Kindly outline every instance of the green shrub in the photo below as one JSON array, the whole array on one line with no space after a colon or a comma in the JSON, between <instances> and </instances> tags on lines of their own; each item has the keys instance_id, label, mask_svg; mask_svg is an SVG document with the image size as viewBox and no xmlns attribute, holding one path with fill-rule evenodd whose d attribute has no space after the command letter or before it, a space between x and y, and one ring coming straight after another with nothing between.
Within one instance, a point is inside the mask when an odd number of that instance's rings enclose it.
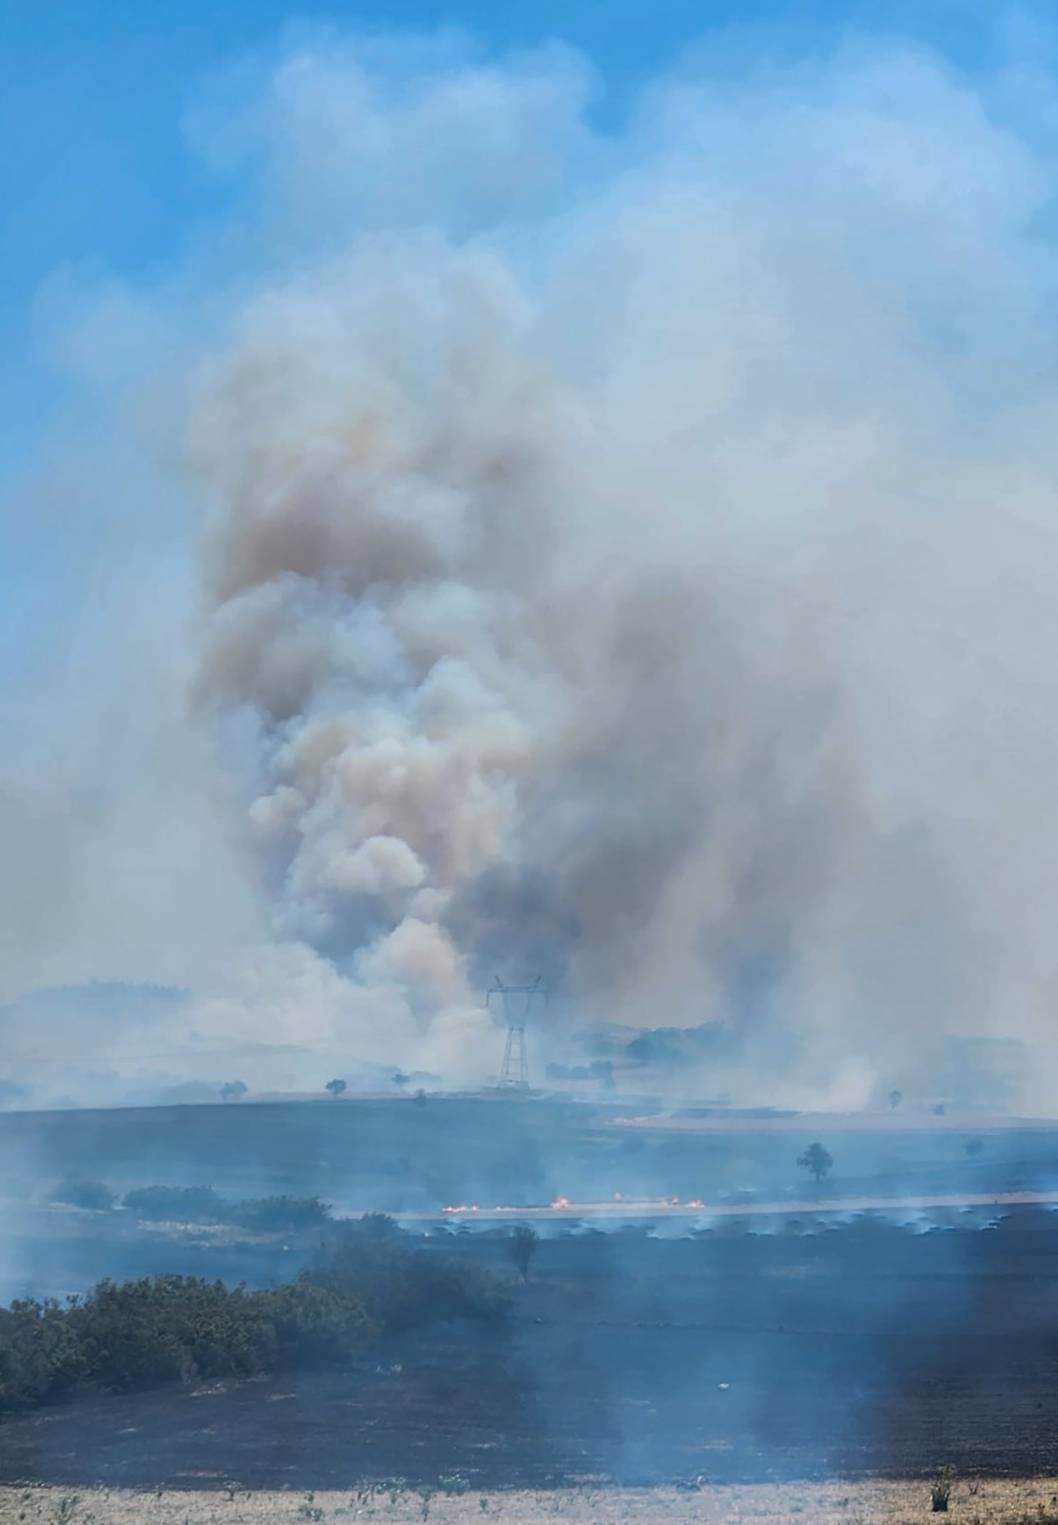
<instances>
[{"instance_id":1,"label":"green shrub","mask_svg":"<svg viewBox=\"0 0 1058 1525\"><path fill-rule=\"evenodd\" d=\"M69 1320L69 1309L51 1299L43 1303L27 1300L14 1302L9 1308L0 1309L0 1410L19 1410L30 1407L62 1394L86 1374L84 1353Z\"/></svg>"},{"instance_id":2,"label":"green shrub","mask_svg":"<svg viewBox=\"0 0 1058 1525\"><path fill-rule=\"evenodd\" d=\"M384 1330L403 1330L451 1317L495 1318L504 1308L499 1281L487 1275L406 1247L400 1231L379 1216L344 1231L329 1258L282 1287L259 1291L177 1274L148 1277L119 1284L104 1280L83 1300L14 1303L0 1312L0 1410L21 1410L52 1399L82 1381L110 1391L129 1391L177 1381L246 1376L266 1370L340 1363L359 1356Z\"/></svg>"},{"instance_id":3,"label":"green shrub","mask_svg":"<svg viewBox=\"0 0 1058 1525\"><path fill-rule=\"evenodd\" d=\"M357 1357L380 1332L358 1299L340 1296L334 1289L316 1284L305 1274L293 1283L259 1295L274 1338L273 1363L279 1366L302 1364L327 1364Z\"/></svg>"},{"instance_id":4,"label":"green shrub","mask_svg":"<svg viewBox=\"0 0 1058 1525\"><path fill-rule=\"evenodd\" d=\"M399 1230L393 1233L386 1227L383 1215L370 1215L359 1222L342 1226L324 1261L306 1275L316 1284L360 1301L374 1322L386 1330L405 1330L434 1321L454 1318L495 1319L505 1311L507 1303L500 1281L489 1273L406 1247Z\"/></svg>"},{"instance_id":5,"label":"green shrub","mask_svg":"<svg viewBox=\"0 0 1058 1525\"><path fill-rule=\"evenodd\" d=\"M193 1277L171 1275L145 1278L121 1284L102 1282L85 1302L72 1309L70 1316L83 1350L87 1372L94 1382L108 1390L122 1391L192 1378L251 1374L269 1364L276 1342L258 1294Z\"/></svg>"}]
</instances>

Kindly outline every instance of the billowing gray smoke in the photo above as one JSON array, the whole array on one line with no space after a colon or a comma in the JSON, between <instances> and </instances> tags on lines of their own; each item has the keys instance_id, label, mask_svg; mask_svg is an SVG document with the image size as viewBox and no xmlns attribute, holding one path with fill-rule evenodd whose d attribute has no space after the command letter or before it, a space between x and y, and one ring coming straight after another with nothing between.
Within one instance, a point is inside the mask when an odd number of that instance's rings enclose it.
<instances>
[{"instance_id":1,"label":"billowing gray smoke","mask_svg":"<svg viewBox=\"0 0 1058 1525\"><path fill-rule=\"evenodd\" d=\"M210 336L194 372L188 436L195 500L209 509L195 710L220 730L271 909L273 937L205 994L197 1025L473 1076L496 1066L482 982L542 973L562 996L556 1022L729 1023L759 1093L861 1098L940 1030L1046 1037L1056 973L1047 914L1058 882L1039 824L1049 818L1055 763L1054 431L1046 281L1031 222L1051 194L1043 154L1050 85L1017 88L1019 62L971 87L922 54L866 42L821 64L731 79L706 55L651 89L619 132L592 128L589 71L559 50L488 65L450 44L349 44L329 36L294 45L274 67L218 86L190 120L197 145L256 190L222 252L254 250L238 280L216 276L217 252L162 301Z\"/></svg>"},{"instance_id":2,"label":"billowing gray smoke","mask_svg":"<svg viewBox=\"0 0 1058 1525\"><path fill-rule=\"evenodd\" d=\"M717 509L708 480L675 481L680 446L647 440L657 473L627 449L607 395L550 348L542 315L493 255L409 239L360 250L253 303L198 405L193 447L223 506L209 573L214 605L198 694L227 715L239 712L254 785L249 818L274 888L276 933L315 947L379 999L387 1042L473 1024L487 972L543 972L581 1017L683 1023L777 1017L803 980L859 836L857 763L836 677L814 629L804 579L755 575L710 541Z\"/></svg>"},{"instance_id":3,"label":"billowing gray smoke","mask_svg":"<svg viewBox=\"0 0 1058 1525\"><path fill-rule=\"evenodd\" d=\"M976 718L969 706L1001 700L999 668L1026 655L1013 628L982 629L983 556L1011 469L980 436L1011 429L1011 408L987 368L1010 344L976 308L1004 294L1018 259L1018 225L1041 194L1029 156L938 70L915 58L864 56L776 87L725 91L698 79L662 89L623 145L596 141L578 121L580 78L563 58L505 71L451 64L405 79L374 76L349 55L310 49L287 61L271 84L274 122L310 186L325 142L370 188L326 250L246 299L197 399L192 452L216 502L208 644L198 695L233 722L252 785L249 815L273 889L276 933L332 960L386 1039L473 1063L476 994L487 974L545 973L578 1018L685 1024L721 1018L802 1079L865 1088L875 1024L897 1034L996 1021L964 888L967 772L994 763L996 713Z\"/></svg>"}]
</instances>

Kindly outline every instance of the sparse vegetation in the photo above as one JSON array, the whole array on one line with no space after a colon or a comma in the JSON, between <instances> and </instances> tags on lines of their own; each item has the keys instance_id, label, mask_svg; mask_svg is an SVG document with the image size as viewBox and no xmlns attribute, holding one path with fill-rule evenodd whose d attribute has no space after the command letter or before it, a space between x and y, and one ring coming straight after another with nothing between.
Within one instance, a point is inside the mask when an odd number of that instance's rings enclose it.
<instances>
[{"instance_id":1,"label":"sparse vegetation","mask_svg":"<svg viewBox=\"0 0 1058 1525\"><path fill-rule=\"evenodd\" d=\"M931 1507L933 1512L948 1512L949 1505L956 1473L952 1466L946 1465L938 1473L931 1487Z\"/></svg>"},{"instance_id":2,"label":"sparse vegetation","mask_svg":"<svg viewBox=\"0 0 1058 1525\"><path fill-rule=\"evenodd\" d=\"M867 1480L837 1487L830 1481L696 1487L692 1511L684 1489L663 1487L651 1490L584 1486L535 1490L475 1491L464 1499L442 1499L440 1487L429 1514L454 1523L493 1518L525 1525L554 1525L555 1520L580 1525L682 1525L691 1518L712 1522L766 1519L776 1525L796 1521L820 1525L843 1525L870 1520L873 1525L907 1525L924 1517L922 1481ZM81 1496L45 1486L0 1488L0 1522L69 1525L189 1525L213 1525L252 1519L266 1525L290 1525L290 1521L370 1519L409 1525L422 1518L423 1490L398 1481L391 1500L388 1483L366 1483L352 1495L331 1490L263 1491L239 1495L236 1508L218 1508L217 1492L207 1487L163 1495L161 1490L95 1489ZM982 1508L953 1492L950 1511L973 1525L1058 1525L1058 1504L1050 1498L1054 1481L1013 1479L991 1484Z\"/></svg>"},{"instance_id":3,"label":"sparse vegetation","mask_svg":"<svg viewBox=\"0 0 1058 1525\"><path fill-rule=\"evenodd\" d=\"M238 1101L247 1094L248 1088L242 1080L227 1081L221 1088L220 1092L223 1102Z\"/></svg>"},{"instance_id":4,"label":"sparse vegetation","mask_svg":"<svg viewBox=\"0 0 1058 1525\"><path fill-rule=\"evenodd\" d=\"M327 1082L324 1089L336 1099L346 1092L347 1088L347 1083L344 1079L338 1078L334 1078Z\"/></svg>"},{"instance_id":5,"label":"sparse vegetation","mask_svg":"<svg viewBox=\"0 0 1058 1525\"><path fill-rule=\"evenodd\" d=\"M442 1474L438 1480L438 1486L441 1492L448 1496L461 1496L469 1490L469 1480L462 1474L457 1472L449 1474Z\"/></svg>"}]
</instances>

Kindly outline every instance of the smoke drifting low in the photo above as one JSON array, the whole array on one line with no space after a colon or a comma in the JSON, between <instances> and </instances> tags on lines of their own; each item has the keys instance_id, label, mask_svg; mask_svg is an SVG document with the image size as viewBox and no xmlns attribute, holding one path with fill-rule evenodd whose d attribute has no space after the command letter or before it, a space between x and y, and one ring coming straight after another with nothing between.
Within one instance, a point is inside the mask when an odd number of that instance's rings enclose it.
<instances>
[{"instance_id":1,"label":"smoke drifting low","mask_svg":"<svg viewBox=\"0 0 1058 1525\"><path fill-rule=\"evenodd\" d=\"M173 426L186 430L190 496L206 512L191 725L213 729L243 801L248 866L266 887L273 937L199 992L196 1026L476 1078L496 1067L481 983L541 973L562 993L556 1021L681 1025L721 1019L738 1039L741 1094L860 1101L943 1031L1049 1039L1056 974L1049 910L1058 893L1048 827L1056 763L1054 385L1045 223L1054 188L1044 164L1054 86L1020 60L973 84L923 53L867 41L817 64L733 74L706 51L648 89L620 129L594 127L597 88L586 63L557 48L494 63L449 40L385 44L323 35L292 42L278 60L216 83L190 118L191 139L240 192L225 246L255 250L235 276L202 255L153 299L172 328L203 335Z\"/></svg>"}]
</instances>

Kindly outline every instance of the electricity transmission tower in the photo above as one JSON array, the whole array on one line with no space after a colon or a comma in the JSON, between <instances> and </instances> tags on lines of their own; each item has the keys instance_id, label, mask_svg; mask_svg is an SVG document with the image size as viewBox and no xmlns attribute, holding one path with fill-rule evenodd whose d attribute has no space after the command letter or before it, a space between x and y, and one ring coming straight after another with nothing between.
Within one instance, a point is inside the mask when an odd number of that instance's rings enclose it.
<instances>
[{"instance_id":1,"label":"electricity transmission tower","mask_svg":"<svg viewBox=\"0 0 1058 1525\"><path fill-rule=\"evenodd\" d=\"M497 996L502 1002L507 1031L500 1081L500 1086L528 1088L528 1073L525 1030L533 999L540 997L547 1003L548 993L541 983L541 975L528 984L514 985L504 984L497 975L494 985L486 991L485 1004L490 1007L492 997Z\"/></svg>"}]
</instances>

